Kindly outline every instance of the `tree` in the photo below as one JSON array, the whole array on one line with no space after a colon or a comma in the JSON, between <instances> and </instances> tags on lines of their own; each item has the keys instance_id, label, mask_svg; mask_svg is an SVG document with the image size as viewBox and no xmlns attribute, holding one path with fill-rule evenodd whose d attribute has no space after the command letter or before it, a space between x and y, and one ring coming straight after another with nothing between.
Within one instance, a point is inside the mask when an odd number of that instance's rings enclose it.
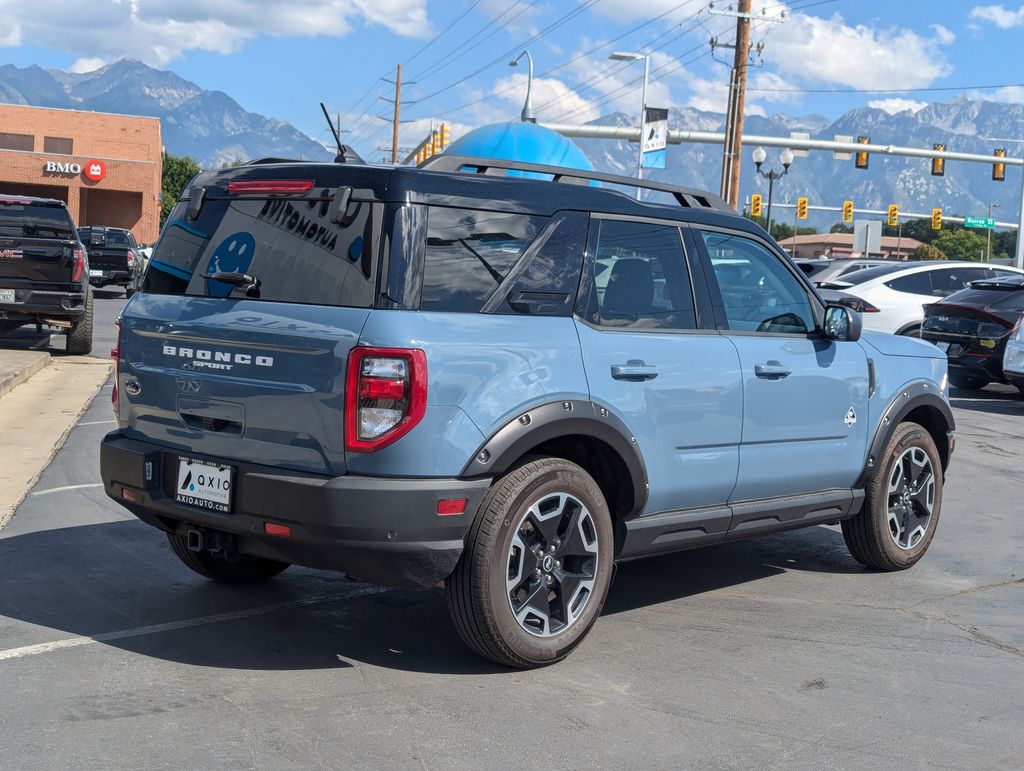
<instances>
[{"instance_id":1,"label":"tree","mask_svg":"<svg viewBox=\"0 0 1024 771\"><path fill-rule=\"evenodd\" d=\"M165 153L163 157L162 188L162 197L160 223L162 229L166 220L188 182L202 170L191 156L176 156Z\"/></svg>"},{"instance_id":2,"label":"tree","mask_svg":"<svg viewBox=\"0 0 1024 771\"><path fill-rule=\"evenodd\" d=\"M986 239L972 230L966 229L960 229L942 232L932 243L951 260L983 261L986 249Z\"/></svg>"},{"instance_id":3,"label":"tree","mask_svg":"<svg viewBox=\"0 0 1024 771\"><path fill-rule=\"evenodd\" d=\"M915 251L915 258L921 260L946 260L946 255L935 246L928 244L921 244Z\"/></svg>"},{"instance_id":4,"label":"tree","mask_svg":"<svg viewBox=\"0 0 1024 771\"><path fill-rule=\"evenodd\" d=\"M835 233L852 234L854 231L853 227L844 223L840 222L835 224L830 227L829 233Z\"/></svg>"}]
</instances>

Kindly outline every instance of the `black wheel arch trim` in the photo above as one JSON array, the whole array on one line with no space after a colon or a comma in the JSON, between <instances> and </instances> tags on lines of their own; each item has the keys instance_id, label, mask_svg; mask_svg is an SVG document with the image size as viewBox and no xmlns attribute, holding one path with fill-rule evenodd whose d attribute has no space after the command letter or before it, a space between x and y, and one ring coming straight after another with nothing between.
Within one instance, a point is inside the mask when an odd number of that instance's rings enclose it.
<instances>
[{"instance_id":1,"label":"black wheel arch trim","mask_svg":"<svg viewBox=\"0 0 1024 771\"><path fill-rule=\"evenodd\" d=\"M856 487L864 487L892 434L911 412L921 407L931 408L941 416L944 425L940 427L946 436L946 448L940 447L944 471L948 465L953 449L952 435L955 430L955 421L951 408L937 385L929 381L922 380L914 382L902 388L897 396L892 400L883 414L870 444L865 469Z\"/></svg>"},{"instance_id":2,"label":"black wheel arch trim","mask_svg":"<svg viewBox=\"0 0 1024 771\"><path fill-rule=\"evenodd\" d=\"M648 495L648 478L645 464L634 437L624 422L608 409L589 401L567 399L542 404L522 411L489 437L476 451L461 473L461 477L493 476L503 473L532 448L547 441L572 436L588 436L602 441L615 451L628 469L633 485L633 507L626 518L634 517L645 507Z\"/></svg>"}]
</instances>

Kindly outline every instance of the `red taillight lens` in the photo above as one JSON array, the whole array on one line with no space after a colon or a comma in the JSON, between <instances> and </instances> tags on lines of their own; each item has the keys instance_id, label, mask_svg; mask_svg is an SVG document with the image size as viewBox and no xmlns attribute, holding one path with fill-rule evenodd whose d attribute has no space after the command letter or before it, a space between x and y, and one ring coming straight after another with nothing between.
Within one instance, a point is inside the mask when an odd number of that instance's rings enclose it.
<instances>
[{"instance_id":1,"label":"red taillight lens","mask_svg":"<svg viewBox=\"0 0 1024 771\"><path fill-rule=\"evenodd\" d=\"M230 195L265 194L301 194L309 192L314 184L312 180L239 180L228 183L227 190Z\"/></svg>"},{"instance_id":2,"label":"red taillight lens","mask_svg":"<svg viewBox=\"0 0 1024 771\"><path fill-rule=\"evenodd\" d=\"M84 274L85 266L85 256L83 250L77 248L73 250L73 261L72 265L73 269L72 277L72 281L77 282L81 280Z\"/></svg>"},{"instance_id":3,"label":"red taillight lens","mask_svg":"<svg viewBox=\"0 0 1024 771\"><path fill-rule=\"evenodd\" d=\"M419 349L404 349L356 347L349 353L345 405L345 442L347 450L357 452L372 452L392 444L410 431L422 418L425 412L427 392L427 370L425 352Z\"/></svg>"},{"instance_id":4,"label":"red taillight lens","mask_svg":"<svg viewBox=\"0 0 1024 771\"><path fill-rule=\"evenodd\" d=\"M126 254L127 264L130 266L134 265L135 261L135 257L134 253L129 249Z\"/></svg>"},{"instance_id":5,"label":"red taillight lens","mask_svg":"<svg viewBox=\"0 0 1024 771\"><path fill-rule=\"evenodd\" d=\"M288 526L270 522L264 522L264 532L270 535L282 537L290 537L291 533L290 527Z\"/></svg>"},{"instance_id":6,"label":"red taillight lens","mask_svg":"<svg viewBox=\"0 0 1024 771\"><path fill-rule=\"evenodd\" d=\"M120 369L119 365L122 329L120 318L114 322L117 329L117 346L111 350L111 358L115 365L115 378L113 386L111 399L112 403L112 409L116 417L119 417L119 397L118 382Z\"/></svg>"}]
</instances>

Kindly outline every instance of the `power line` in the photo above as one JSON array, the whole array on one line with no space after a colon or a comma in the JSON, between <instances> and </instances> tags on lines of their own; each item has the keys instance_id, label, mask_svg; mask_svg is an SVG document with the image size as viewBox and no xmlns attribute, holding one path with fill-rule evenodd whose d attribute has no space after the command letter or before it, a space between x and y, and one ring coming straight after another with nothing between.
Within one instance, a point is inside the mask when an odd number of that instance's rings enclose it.
<instances>
[{"instance_id":1,"label":"power line","mask_svg":"<svg viewBox=\"0 0 1024 771\"><path fill-rule=\"evenodd\" d=\"M413 54L405 60L404 64L407 65L431 47L442 37L446 34L472 11L483 1L481 0L476 0L467 8L454 20L450 23L432 39Z\"/></svg>"},{"instance_id":2,"label":"power line","mask_svg":"<svg viewBox=\"0 0 1024 771\"><path fill-rule=\"evenodd\" d=\"M1024 83L959 86L874 89L843 88L831 89L781 88L752 88L747 90L768 93L837 93L870 94L901 93L919 93L978 90L994 90L1006 88L1024 88Z\"/></svg>"}]
</instances>

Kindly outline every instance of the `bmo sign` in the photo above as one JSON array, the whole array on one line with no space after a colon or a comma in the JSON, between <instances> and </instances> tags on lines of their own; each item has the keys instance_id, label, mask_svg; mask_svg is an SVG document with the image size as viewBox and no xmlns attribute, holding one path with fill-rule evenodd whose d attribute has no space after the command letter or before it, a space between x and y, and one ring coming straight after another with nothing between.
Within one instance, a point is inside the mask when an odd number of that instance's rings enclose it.
<instances>
[{"instance_id":1,"label":"bmo sign","mask_svg":"<svg viewBox=\"0 0 1024 771\"><path fill-rule=\"evenodd\" d=\"M105 177L107 170L103 161L91 160L83 164L76 162L70 162L46 161L43 169L44 173L71 176L82 174L90 181L99 182Z\"/></svg>"}]
</instances>

